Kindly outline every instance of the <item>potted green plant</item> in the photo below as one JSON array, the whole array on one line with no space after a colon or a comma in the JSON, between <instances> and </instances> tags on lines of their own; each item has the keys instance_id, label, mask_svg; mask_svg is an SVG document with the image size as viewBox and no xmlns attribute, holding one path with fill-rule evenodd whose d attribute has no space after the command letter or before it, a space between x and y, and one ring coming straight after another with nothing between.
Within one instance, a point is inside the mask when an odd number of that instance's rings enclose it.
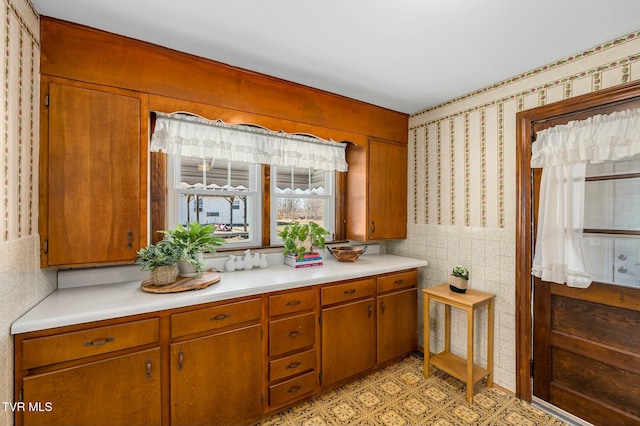
<instances>
[{"instance_id":1,"label":"potted green plant","mask_svg":"<svg viewBox=\"0 0 640 426\"><path fill-rule=\"evenodd\" d=\"M450 289L457 293L465 293L467 289L469 277L469 271L466 267L459 265L454 266L449 278Z\"/></svg>"},{"instance_id":2,"label":"potted green plant","mask_svg":"<svg viewBox=\"0 0 640 426\"><path fill-rule=\"evenodd\" d=\"M314 222L309 222L304 224L294 221L285 226L284 229L277 235L282 239L284 246L284 255L292 253L300 260L302 260L305 252L311 252L313 246L321 248L325 248L325 237L330 232Z\"/></svg>"},{"instance_id":3,"label":"potted green plant","mask_svg":"<svg viewBox=\"0 0 640 426\"><path fill-rule=\"evenodd\" d=\"M181 258L183 253L181 249L171 244L169 241L163 240L157 244L153 244L141 249L137 253L138 256L134 263L142 266L142 271L151 271L151 282L156 285L166 285L175 282L178 272L177 263Z\"/></svg>"},{"instance_id":4,"label":"potted green plant","mask_svg":"<svg viewBox=\"0 0 640 426\"><path fill-rule=\"evenodd\" d=\"M194 222L185 227L180 224L173 230L164 230L159 232L163 233L171 244L181 250L182 255L178 265L179 275L185 277L200 276L204 271L205 265L202 260L205 249L215 254L216 248L225 243L223 239L214 235L215 229L212 224L203 225L198 222Z\"/></svg>"}]
</instances>

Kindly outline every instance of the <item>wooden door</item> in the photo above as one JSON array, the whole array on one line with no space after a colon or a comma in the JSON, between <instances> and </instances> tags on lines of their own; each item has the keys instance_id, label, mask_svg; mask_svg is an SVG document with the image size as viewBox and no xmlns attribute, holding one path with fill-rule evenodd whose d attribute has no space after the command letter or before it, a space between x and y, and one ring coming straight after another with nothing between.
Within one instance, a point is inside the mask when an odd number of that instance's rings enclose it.
<instances>
[{"instance_id":1,"label":"wooden door","mask_svg":"<svg viewBox=\"0 0 640 426\"><path fill-rule=\"evenodd\" d=\"M534 395L562 409L597 425L640 425L640 332L640 290L607 284L594 283L587 289L577 289L536 279L534 291Z\"/></svg>"},{"instance_id":2,"label":"wooden door","mask_svg":"<svg viewBox=\"0 0 640 426\"><path fill-rule=\"evenodd\" d=\"M30 376L24 379L24 392L23 397L27 408L24 413L24 425L103 425L107 426L126 425L161 425L161 396L160 349L158 348L57 371Z\"/></svg>"},{"instance_id":3,"label":"wooden door","mask_svg":"<svg viewBox=\"0 0 640 426\"><path fill-rule=\"evenodd\" d=\"M367 208L369 217L368 230L368 238L372 240L385 239L397 239L406 238L407 198L407 146L375 140L371 140L369 144L369 162L368 167L369 173L368 204Z\"/></svg>"},{"instance_id":4,"label":"wooden door","mask_svg":"<svg viewBox=\"0 0 640 426\"><path fill-rule=\"evenodd\" d=\"M261 327L260 324L171 345L171 424L175 426L182 425L214 425L247 424L259 419L262 409L262 360Z\"/></svg>"},{"instance_id":5,"label":"wooden door","mask_svg":"<svg viewBox=\"0 0 640 426\"><path fill-rule=\"evenodd\" d=\"M587 289L571 288L565 285L550 283L534 278L533 286L533 395L594 424L621 425L640 425L640 394L636 391L640 386L640 335L637 331L640 324L640 289L594 281ZM640 106L636 99L622 104L607 105L571 114L558 114L539 121L532 126L534 132L570 121L583 119L596 114L605 114L618 110ZM535 242L541 170L537 168L533 173L532 210L533 224L532 241ZM637 238L640 230L606 229L585 229L585 235L593 234L605 238L614 234ZM590 180L604 181L613 177L602 175L591 178L587 176L587 186ZM589 210L589 200L585 199L585 210ZM596 237L591 244L600 243ZM589 261L603 261L593 258ZM626 174L624 178L634 177Z\"/></svg>"},{"instance_id":6,"label":"wooden door","mask_svg":"<svg viewBox=\"0 0 640 426\"><path fill-rule=\"evenodd\" d=\"M417 291L414 287L410 289L401 291L378 297L377 306L378 317L377 322L377 363L388 361L415 350L417 342Z\"/></svg>"},{"instance_id":7,"label":"wooden door","mask_svg":"<svg viewBox=\"0 0 640 426\"><path fill-rule=\"evenodd\" d=\"M141 224L141 213L146 201L141 195L141 98L90 88L51 83L48 87L49 104L48 113L48 141L44 141L43 192L46 196L41 220L47 221L42 237L48 241L45 250L47 258L45 266L57 266L123 262L134 260L141 241L147 238L141 234L145 228Z\"/></svg>"},{"instance_id":8,"label":"wooden door","mask_svg":"<svg viewBox=\"0 0 640 426\"><path fill-rule=\"evenodd\" d=\"M373 298L328 308L322 309L322 385L326 386L355 375L375 366L375 327L374 302Z\"/></svg>"}]
</instances>

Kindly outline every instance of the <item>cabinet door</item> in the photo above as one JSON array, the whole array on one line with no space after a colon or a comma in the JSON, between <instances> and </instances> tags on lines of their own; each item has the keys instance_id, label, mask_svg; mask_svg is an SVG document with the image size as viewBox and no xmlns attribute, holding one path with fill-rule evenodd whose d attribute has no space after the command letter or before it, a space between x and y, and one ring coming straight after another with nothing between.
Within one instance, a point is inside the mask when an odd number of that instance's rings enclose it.
<instances>
[{"instance_id":1,"label":"cabinet door","mask_svg":"<svg viewBox=\"0 0 640 426\"><path fill-rule=\"evenodd\" d=\"M211 425L244 424L259 419L262 408L262 376L261 372L262 358L260 324L171 345L171 425Z\"/></svg>"},{"instance_id":2,"label":"cabinet door","mask_svg":"<svg viewBox=\"0 0 640 426\"><path fill-rule=\"evenodd\" d=\"M25 407L24 420L25 425L154 425L161 425L161 400L160 349L158 348L57 371L26 377L23 382Z\"/></svg>"},{"instance_id":3,"label":"cabinet door","mask_svg":"<svg viewBox=\"0 0 640 426\"><path fill-rule=\"evenodd\" d=\"M415 350L417 341L417 291L415 287L407 290L397 292L378 297L377 350L377 362L381 363L408 353Z\"/></svg>"},{"instance_id":4,"label":"cabinet door","mask_svg":"<svg viewBox=\"0 0 640 426\"><path fill-rule=\"evenodd\" d=\"M142 236L141 213L145 201L141 191L141 98L81 87L50 83L48 87L49 105L45 115L49 119L41 124L47 127L48 141L43 141L44 147L43 185L41 189L46 195L41 220L46 221L43 238L49 241L45 250L47 258L45 266L54 266L127 262L135 259L136 253L146 236Z\"/></svg>"},{"instance_id":5,"label":"cabinet door","mask_svg":"<svg viewBox=\"0 0 640 426\"><path fill-rule=\"evenodd\" d=\"M374 300L372 298L330 308L322 309L322 384L326 386L357 374L375 366Z\"/></svg>"},{"instance_id":6,"label":"cabinet door","mask_svg":"<svg viewBox=\"0 0 640 426\"><path fill-rule=\"evenodd\" d=\"M368 227L368 238L373 240L406 238L407 206L407 146L373 140L369 142L369 159L368 170L369 176L368 203L367 207L369 220Z\"/></svg>"}]
</instances>

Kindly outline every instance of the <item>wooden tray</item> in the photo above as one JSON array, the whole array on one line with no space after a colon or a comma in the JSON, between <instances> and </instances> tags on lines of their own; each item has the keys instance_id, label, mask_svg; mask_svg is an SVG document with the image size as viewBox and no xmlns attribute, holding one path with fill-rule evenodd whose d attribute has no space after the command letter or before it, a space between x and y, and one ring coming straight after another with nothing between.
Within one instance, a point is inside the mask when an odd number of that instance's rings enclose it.
<instances>
[{"instance_id":1,"label":"wooden tray","mask_svg":"<svg viewBox=\"0 0 640 426\"><path fill-rule=\"evenodd\" d=\"M173 293L194 290L202 289L218 282L221 278L218 272L207 271L201 276L196 278L190 277L180 277L174 282L167 285L159 286L151 283L150 279L143 280L141 284L141 289L146 292L155 293Z\"/></svg>"}]
</instances>

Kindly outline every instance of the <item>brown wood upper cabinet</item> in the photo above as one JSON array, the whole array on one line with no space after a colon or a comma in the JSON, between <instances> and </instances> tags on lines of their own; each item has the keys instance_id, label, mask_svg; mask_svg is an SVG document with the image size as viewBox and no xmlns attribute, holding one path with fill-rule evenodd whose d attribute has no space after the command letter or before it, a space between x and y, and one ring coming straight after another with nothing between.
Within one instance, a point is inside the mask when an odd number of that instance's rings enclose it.
<instances>
[{"instance_id":1,"label":"brown wood upper cabinet","mask_svg":"<svg viewBox=\"0 0 640 426\"><path fill-rule=\"evenodd\" d=\"M406 238L407 194L407 146L402 144L372 139L366 147L353 145L349 146L347 153L347 161L349 165L349 170L347 174L347 217L346 230L348 239L361 241L395 239Z\"/></svg>"},{"instance_id":2,"label":"brown wood upper cabinet","mask_svg":"<svg viewBox=\"0 0 640 426\"><path fill-rule=\"evenodd\" d=\"M146 111L146 96L139 93L43 77L42 83L40 175L40 209L41 263L43 267L123 263L134 260L138 249L146 243L146 172L148 119L142 116L142 111Z\"/></svg>"}]
</instances>

